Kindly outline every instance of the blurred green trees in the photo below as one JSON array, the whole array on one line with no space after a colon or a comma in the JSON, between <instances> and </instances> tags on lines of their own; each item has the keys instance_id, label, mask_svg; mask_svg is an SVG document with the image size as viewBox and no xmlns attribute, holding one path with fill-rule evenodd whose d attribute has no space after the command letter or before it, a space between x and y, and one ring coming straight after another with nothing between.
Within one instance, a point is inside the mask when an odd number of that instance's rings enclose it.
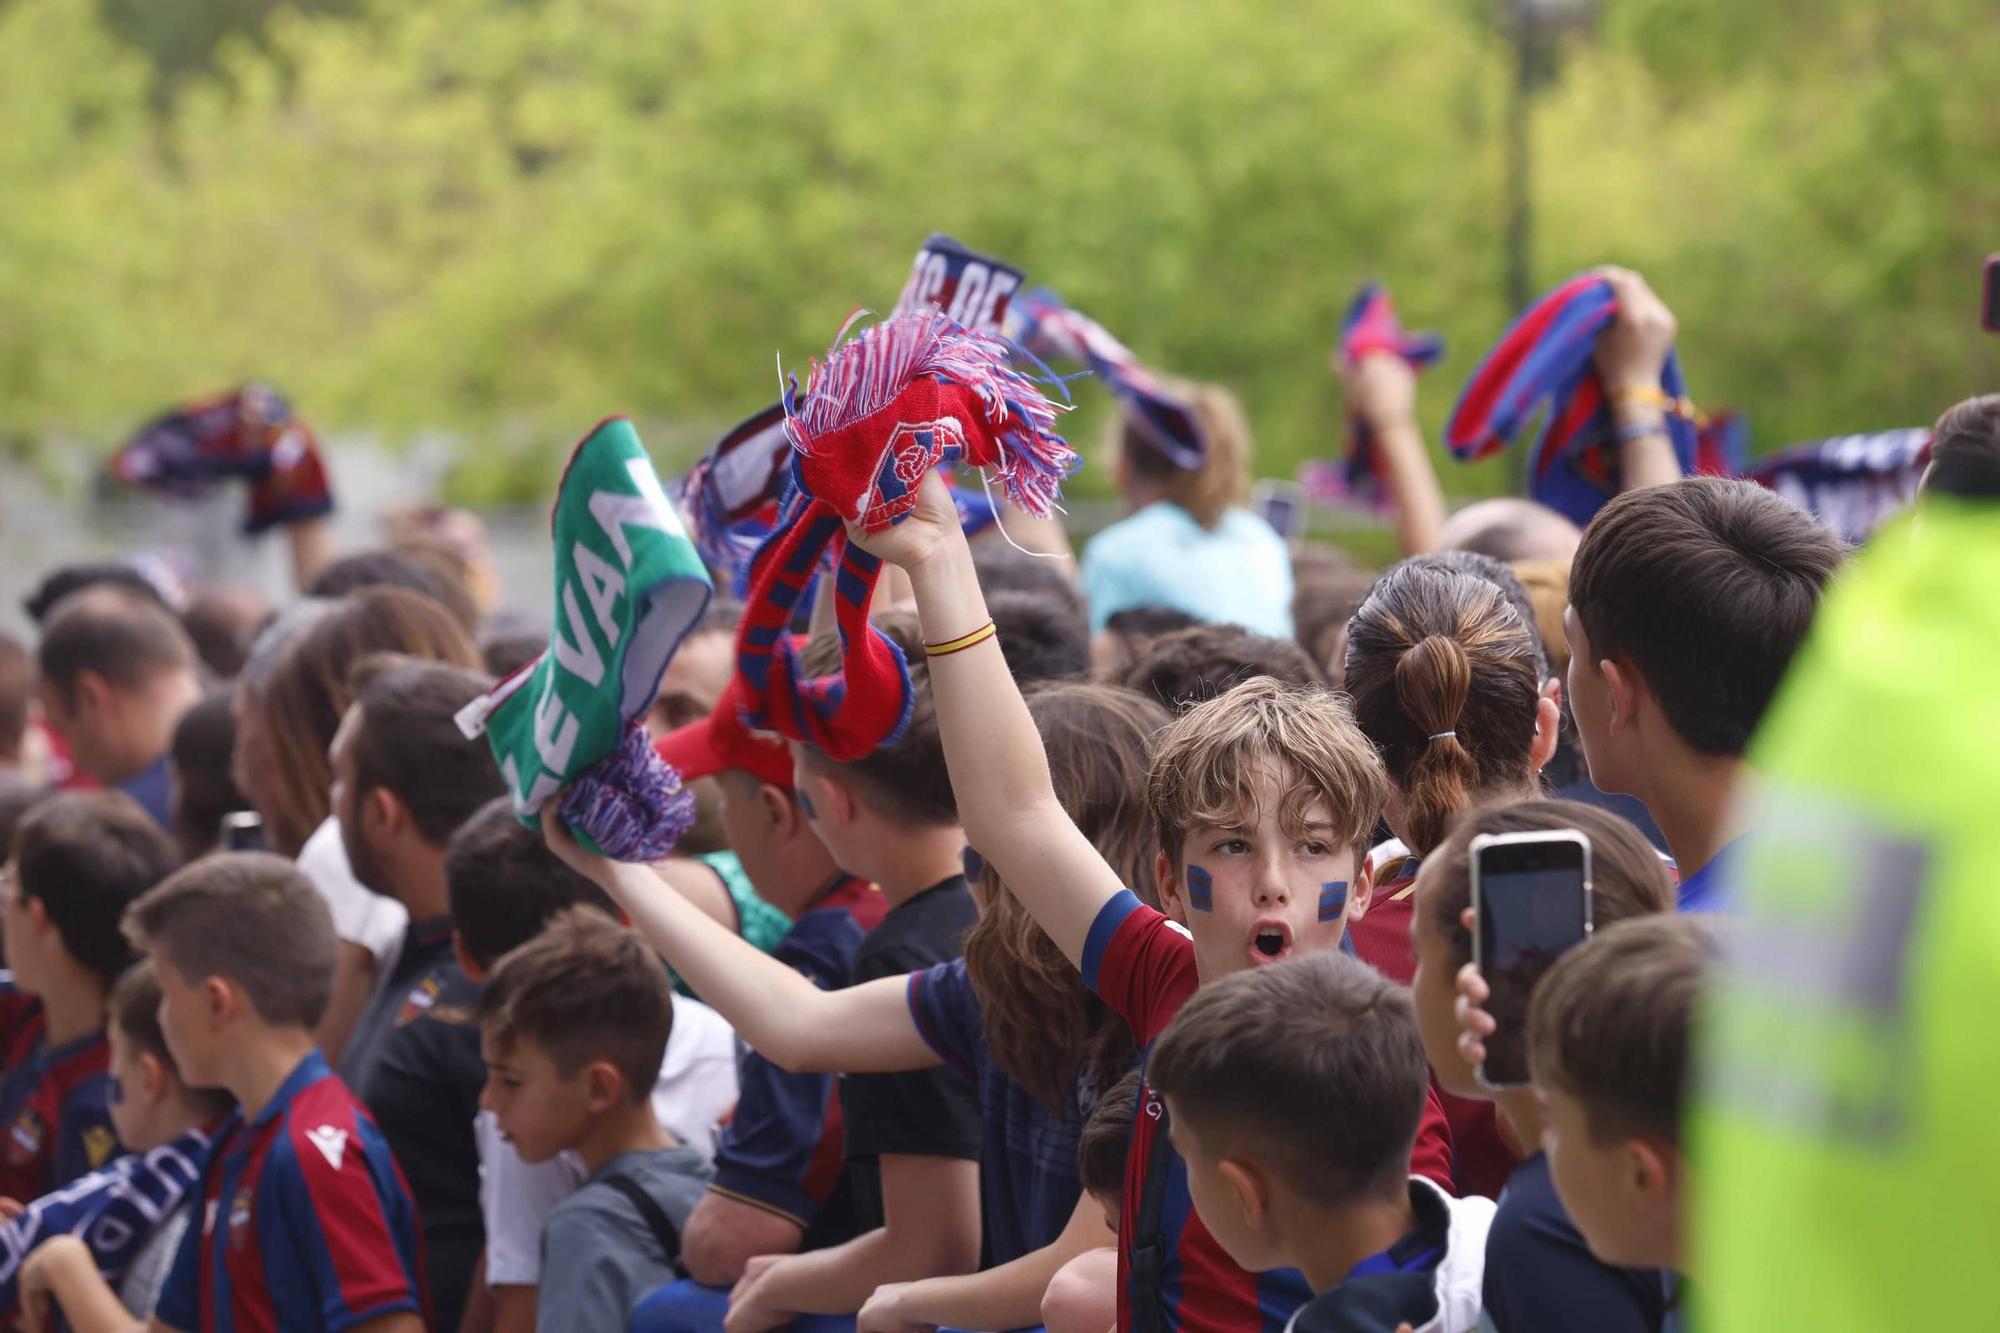
<instances>
[{"instance_id":1,"label":"blurred green trees","mask_svg":"<svg viewBox=\"0 0 2000 1333\"><path fill-rule=\"evenodd\" d=\"M62 433L102 442L169 401L254 374L281 384L324 429L448 430L465 441L469 492L494 497L544 487L547 454L609 411L635 413L657 449L679 456L776 393L776 358L800 373L855 305L887 307L925 233L945 229L1049 282L1163 368L1231 383L1251 406L1267 473L1333 447L1339 419L1324 354L1346 297L1362 278L1385 277L1410 323L1447 332L1449 359L1426 383L1426 425L1435 433L1463 376L1502 327L1500 141L1509 57L1484 8L1467 0L1106 4L680 4L625 0L373 0L302 7L255 0L169 6L0 0L0 434L19 443ZM1978 261L2000 245L2000 10L1989 1L1607 0L1596 32L1566 44L1560 77L1536 111L1537 285L1603 259L1642 267L1681 316L1684 358L1698 399L1745 408L1760 443L1914 423L1996 380L2000 343L1972 331ZM1457 492L1504 486L1504 468L1450 469ZM1096 438L1103 398L1085 383L1076 435Z\"/></svg>"}]
</instances>

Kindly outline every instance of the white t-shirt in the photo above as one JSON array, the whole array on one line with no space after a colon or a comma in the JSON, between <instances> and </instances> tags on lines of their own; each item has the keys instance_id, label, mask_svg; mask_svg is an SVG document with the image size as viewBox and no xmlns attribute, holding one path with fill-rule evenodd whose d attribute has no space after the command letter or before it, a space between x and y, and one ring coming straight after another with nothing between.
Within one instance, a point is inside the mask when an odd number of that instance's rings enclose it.
<instances>
[{"instance_id":1,"label":"white t-shirt","mask_svg":"<svg viewBox=\"0 0 2000 1333\"><path fill-rule=\"evenodd\" d=\"M489 1285L539 1285L541 1233L554 1207L579 1188L586 1174L581 1159L571 1151L534 1165L522 1162L513 1146L501 1139L494 1114L482 1110L475 1119L475 1136L481 1163L481 1206L486 1236L486 1280ZM719 1013L698 1002L675 994L672 1025L662 1065L650 1099L660 1126L706 1158L712 1158L720 1126L738 1100L735 1031Z\"/></svg>"},{"instance_id":2,"label":"white t-shirt","mask_svg":"<svg viewBox=\"0 0 2000 1333\"><path fill-rule=\"evenodd\" d=\"M302 848L295 864L328 903L337 939L364 947L374 956L378 975L386 975L392 968L408 925L407 910L395 899L371 891L354 878L335 818L329 817L314 831Z\"/></svg>"}]
</instances>

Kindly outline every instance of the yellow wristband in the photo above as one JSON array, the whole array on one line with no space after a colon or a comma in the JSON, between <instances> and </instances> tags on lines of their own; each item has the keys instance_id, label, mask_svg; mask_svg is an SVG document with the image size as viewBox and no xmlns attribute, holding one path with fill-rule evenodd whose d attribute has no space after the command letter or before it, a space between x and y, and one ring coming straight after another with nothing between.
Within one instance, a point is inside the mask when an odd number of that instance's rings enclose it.
<instances>
[{"instance_id":1,"label":"yellow wristband","mask_svg":"<svg viewBox=\"0 0 2000 1333\"><path fill-rule=\"evenodd\" d=\"M1684 397L1673 397L1654 385L1635 383L1615 386L1608 390L1607 397L1614 407L1638 406L1655 408L1663 413L1689 420L1696 419L1697 413L1692 401Z\"/></svg>"},{"instance_id":2,"label":"yellow wristband","mask_svg":"<svg viewBox=\"0 0 2000 1333\"><path fill-rule=\"evenodd\" d=\"M998 635L996 625L990 620L984 626L965 635L941 642L923 644L927 657L936 657L957 653L976 646Z\"/></svg>"}]
</instances>

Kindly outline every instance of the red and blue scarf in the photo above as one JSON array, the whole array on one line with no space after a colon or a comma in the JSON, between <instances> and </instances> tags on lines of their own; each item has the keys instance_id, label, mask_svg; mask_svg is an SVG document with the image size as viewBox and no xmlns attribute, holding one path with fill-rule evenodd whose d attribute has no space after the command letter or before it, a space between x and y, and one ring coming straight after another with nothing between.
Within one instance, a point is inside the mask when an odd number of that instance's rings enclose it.
<instances>
[{"instance_id":1,"label":"red and blue scarf","mask_svg":"<svg viewBox=\"0 0 2000 1333\"><path fill-rule=\"evenodd\" d=\"M254 536L275 526L327 515L334 506L328 477L315 436L304 421L295 416L288 402L269 386L253 383L226 394L185 404L147 423L117 451L110 463L110 475L127 484L173 498L204 499L221 482L238 478L250 482L244 532Z\"/></svg>"},{"instance_id":2,"label":"red and blue scarf","mask_svg":"<svg viewBox=\"0 0 2000 1333\"><path fill-rule=\"evenodd\" d=\"M1385 286L1375 281L1363 286L1351 302L1343 319L1337 350L1343 362L1351 367L1367 356L1385 354L1397 356L1417 372L1435 363L1445 350L1442 338L1434 333L1411 333L1400 327ZM1340 461L1311 460L1299 468L1298 479L1311 498L1323 503L1355 505L1381 514L1394 507L1384 482L1381 462L1369 423L1349 411L1346 449Z\"/></svg>"},{"instance_id":3,"label":"red and blue scarf","mask_svg":"<svg viewBox=\"0 0 2000 1333\"><path fill-rule=\"evenodd\" d=\"M1618 491L1618 455L1612 414L1591 359L1598 338L1617 316L1617 302L1607 281L1586 273L1572 278L1530 306L1492 349L1466 385L1446 427L1446 446L1463 462L1483 459L1509 444L1544 406L1548 413L1531 449L1528 495L1583 525ZM1703 470L1698 427L1691 408L1668 414L1666 428L1683 475ZM1687 389L1676 355L1669 353L1658 387L1674 403L1686 405Z\"/></svg>"},{"instance_id":4,"label":"red and blue scarf","mask_svg":"<svg viewBox=\"0 0 2000 1333\"><path fill-rule=\"evenodd\" d=\"M833 346L824 362L814 362L804 394L792 380L783 402L794 495L785 502L776 531L751 561L749 600L738 640L738 670L746 688L746 722L813 745L838 762L861 758L900 735L913 703L912 686L901 650L868 621L880 561L846 541L847 522L878 532L907 516L915 508L918 485L930 469L951 463L996 472L1011 503L1033 517L1051 514L1060 485L1080 460L1053 428L1061 408L1011 365L1006 341L962 326L936 307L908 311ZM844 656L838 676L806 679L789 631L815 569L829 555L834 563L835 615Z\"/></svg>"},{"instance_id":5,"label":"red and blue scarf","mask_svg":"<svg viewBox=\"0 0 2000 1333\"><path fill-rule=\"evenodd\" d=\"M1198 415L1100 324L1063 303L1053 290L1038 288L1022 293L1013 304L1007 334L1031 358L1040 363L1084 365L1107 385L1141 440L1176 467L1186 471L1200 468L1206 456L1206 437Z\"/></svg>"}]
</instances>

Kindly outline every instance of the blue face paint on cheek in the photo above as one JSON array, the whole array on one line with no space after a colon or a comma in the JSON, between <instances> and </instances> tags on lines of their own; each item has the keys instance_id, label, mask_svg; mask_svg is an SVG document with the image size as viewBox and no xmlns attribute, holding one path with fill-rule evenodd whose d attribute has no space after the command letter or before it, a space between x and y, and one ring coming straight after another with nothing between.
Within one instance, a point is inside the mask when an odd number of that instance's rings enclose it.
<instances>
[{"instance_id":1,"label":"blue face paint on cheek","mask_svg":"<svg viewBox=\"0 0 2000 1333\"><path fill-rule=\"evenodd\" d=\"M109 1075L106 1084L107 1100L110 1105L121 1105L125 1099L125 1092L121 1080L115 1075Z\"/></svg>"},{"instance_id":2,"label":"blue face paint on cheek","mask_svg":"<svg viewBox=\"0 0 2000 1333\"><path fill-rule=\"evenodd\" d=\"M1327 922L1339 919L1345 910L1348 897L1348 886L1346 880L1321 884L1318 905L1318 921Z\"/></svg>"},{"instance_id":3,"label":"blue face paint on cheek","mask_svg":"<svg viewBox=\"0 0 2000 1333\"><path fill-rule=\"evenodd\" d=\"M1185 873L1189 904L1193 910L1204 911L1212 911L1212 876L1204 868L1194 865L1188 865Z\"/></svg>"},{"instance_id":4,"label":"blue face paint on cheek","mask_svg":"<svg viewBox=\"0 0 2000 1333\"><path fill-rule=\"evenodd\" d=\"M798 804L808 820L816 820L817 812L807 792L802 788L798 788L795 793Z\"/></svg>"}]
</instances>

